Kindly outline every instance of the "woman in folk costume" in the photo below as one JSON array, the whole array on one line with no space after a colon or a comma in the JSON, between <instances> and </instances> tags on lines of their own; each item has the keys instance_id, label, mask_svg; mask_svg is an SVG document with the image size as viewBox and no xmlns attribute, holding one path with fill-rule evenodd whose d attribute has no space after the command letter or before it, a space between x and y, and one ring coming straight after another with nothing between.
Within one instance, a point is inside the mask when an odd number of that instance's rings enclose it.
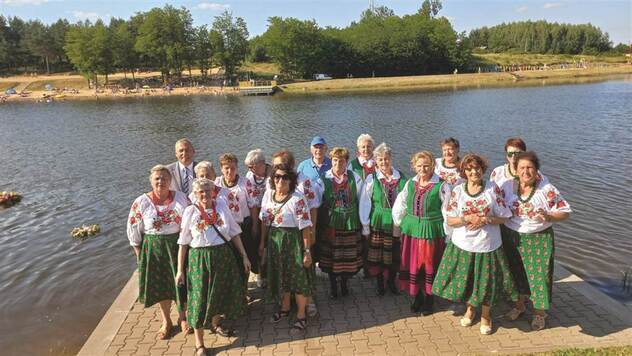
<instances>
[{"instance_id":1,"label":"woman in folk costume","mask_svg":"<svg viewBox=\"0 0 632 356\"><path fill-rule=\"evenodd\" d=\"M226 197L227 203L235 221L240 225L241 231L241 239L251 264L252 273L259 274L259 258L258 254L259 238L257 234L258 228L258 220L255 215L255 200L248 195L247 184L247 179L238 173L238 161L235 155L231 153L224 153L219 157L220 167L222 175L216 178L214 184L229 191Z\"/></svg>"},{"instance_id":2,"label":"woman in folk costume","mask_svg":"<svg viewBox=\"0 0 632 356\"><path fill-rule=\"evenodd\" d=\"M211 163L207 161L202 161L197 163L194 169L196 178L205 178L214 181L216 178L216 176ZM213 193L216 198L224 199L226 200L230 191L214 184L213 187ZM195 194L192 190L188 197L191 203L195 204L197 200Z\"/></svg>"},{"instance_id":3,"label":"woman in folk costume","mask_svg":"<svg viewBox=\"0 0 632 356\"><path fill-rule=\"evenodd\" d=\"M452 237L445 250L432 290L434 294L452 301L467 303L467 309L460 321L461 325L467 327L472 325L476 312L476 308L481 307L481 315L480 334L487 335L492 333L492 325L490 310L505 295L513 301L517 300L518 294L502 245L499 225L503 224L511 216L511 212L505 204L499 187L493 182L485 182L483 176L487 167L485 160L476 154L468 154L462 159L460 167L461 174L465 181L453 188L449 201L445 209L447 224L453 228Z\"/></svg>"},{"instance_id":4,"label":"woman in folk costume","mask_svg":"<svg viewBox=\"0 0 632 356\"><path fill-rule=\"evenodd\" d=\"M315 251L314 246L316 242L316 228L318 216L318 211L321 205L322 189L320 182L314 181L305 174L298 170L297 175L297 182L296 191L303 193L308 203L312 225L309 229L310 237L310 247ZM286 149L282 149L273 153L272 158L272 162L273 166L284 164L288 165L290 170L295 171L295 158L291 151ZM318 311L313 296L316 286L316 282L315 278L309 278L312 282L312 294L307 299L307 315L313 317L317 315ZM312 263L310 269L310 275L315 277L315 264ZM315 254L312 254L312 262L317 261ZM267 189L270 189L271 185L269 181L266 185Z\"/></svg>"},{"instance_id":5,"label":"woman in folk costume","mask_svg":"<svg viewBox=\"0 0 632 356\"><path fill-rule=\"evenodd\" d=\"M458 166L459 168L460 159L459 155L460 147L459 141L455 138L449 137L441 142L442 157L435 159L435 173L441 179L452 186L459 184L462 180L459 173Z\"/></svg>"},{"instance_id":6,"label":"woman in folk costume","mask_svg":"<svg viewBox=\"0 0 632 356\"><path fill-rule=\"evenodd\" d=\"M527 149L526 143L520 137L512 137L507 139L504 148L507 163L504 164L495 168L490 175L490 180L496 183L498 187L505 191L504 185L518 178L515 170L516 156L522 152L526 151ZM537 179L545 182L549 180L538 171L538 175Z\"/></svg>"},{"instance_id":7,"label":"woman in folk costume","mask_svg":"<svg viewBox=\"0 0 632 356\"><path fill-rule=\"evenodd\" d=\"M162 325L158 332L159 339L169 338L173 324L170 315L171 304L174 300L179 310L179 322L183 331L189 333L189 327L185 318L186 300L181 300L175 278L177 270L178 238L183 213L189 202L184 192L170 191L171 174L168 168L162 165L155 165L150 172L150 182L153 189L148 193L143 194L136 199L131 207L127 223L127 236L136 255L139 273L139 301L147 308L159 302L162 319Z\"/></svg>"},{"instance_id":8,"label":"woman in folk costume","mask_svg":"<svg viewBox=\"0 0 632 356\"><path fill-rule=\"evenodd\" d=\"M232 331L221 326L220 321L221 315L229 319L234 319L242 315L246 308L244 280L250 270L250 263L240 239L241 228L234 220L228 207L223 199L218 199L213 192L213 182L205 178L198 178L193 182L192 189L198 202L186 208L183 215L182 226L179 237L178 270L176 277L177 283L184 283L185 278L188 280L188 302L187 319L194 329L196 350L196 355L206 355L203 337L204 328L210 328L212 332L225 336L232 336ZM188 252L188 265L185 276L185 261ZM240 258L236 259L233 249L237 251ZM247 272L243 275L239 270L243 268Z\"/></svg>"},{"instance_id":9,"label":"woman in folk costume","mask_svg":"<svg viewBox=\"0 0 632 356\"><path fill-rule=\"evenodd\" d=\"M253 201L253 220L258 220L261 206L261 202L266 189L266 179L270 176L271 166L265 162L265 157L261 149L255 149L248 152L244 161L245 165L249 171L246 174L246 185L248 197ZM258 274L257 275L257 286L261 288L265 285L265 272L262 271L262 264L256 269L263 272ZM254 233L258 240L260 239L261 233L261 228L258 223L254 226L258 229Z\"/></svg>"},{"instance_id":10,"label":"woman in folk costume","mask_svg":"<svg viewBox=\"0 0 632 356\"><path fill-rule=\"evenodd\" d=\"M346 148L336 147L330 151L329 155L332 161L332 169L326 172L322 179L324 190L322 202L323 206L323 211L327 218L325 230L322 236L318 236L317 246L319 250L319 266L321 270L329 275L330 285L330 296L333 300L338 297L337 279L340 278L342 296L349 294L347 281L361 269L363 264L362 253L361 228L358 205L361 192L361 179L346 167L349 157L349 152Z\"/></svg>"},{"instance_id":11,"label":"woman in folk costume","mask_svg":"<svg viewBox=\"0 0 632 356\"><path fill-rule=\"evenodd\" d=\"M395 281L399 269L401 245L400 241L399 230L394 228L392 216L392 209L398 194L405 188L406 178L399 171L392 166L392 149L383 142L375 148L374 153L377 167L377 171L367 177L360 200L360 218L362 225L362 231L363 239L368 241L368 254L365 262L368 266L369 274L377 279L377 286L376 291L378 295L385 295L385 290L384 282L386 279L389 290L394 294L399 294Z\"/></svg>"},{"instance_id":12,"label":"woman in folk costume","mask_svg":"<svg viewBox=\"0 0 632 356\"><path fill-rule=\"evenodd\" d=\"M432 284L445 247L442 208L443 204L449 200L450 186L441 180L434 172L435 159L430 151L422 151L412 155L411 164L416 176L406 182L404 189L400 192L393 206L392 216L394 224L400 228L402 236L402 241L400 271L400 289L405 290L415 298L410 310L414 312L430 313L433 307Z\"/></svg>"},{"instance_id":13,"label":"woman in folk costume","mask_svg":"<svg viewBox=\"0 0 632 356\"><path fill-rule=\"evenodd\" d=\"M265 295L268 302L274 302L281 307L271 318L271 322L276 323L289 316L290 311L291 295L294 294L297 307L296 321L290 332L300 332L305 330L307 324L306 311L307 298L312 294L312 285L310 267L312 263L310 247L310 228L312 224L310 217L308 204L304 195L296 190L297 182L297 173L287 165L277 165L272 168L271 189L267 190L263 197L260 217L262 222L263 236L259 249L261 255L266 251L266 278L268 282Z\"/></svg>"},{"instance_id":14,"label":"woman in folk costume","mask_svg":"<svg viewBox=\"0 0 632 356\"><path fill-rule=\"evenodd\" d=\"M514 170L518 178L505 184L505 199L513 214L511 218L501 227L503 242L503 248L508 258L512 273L516 281L521 296L513 308L506 316L510 320L516 320L526 311L525 300L530 297L534 310L534 314L531 325L533 330L542 330L545 326L546 311L550 308L553 287L554 241L553 223L567 219L572 211L568 203L553 185L540 179L538 173L540 165L537 155L533 152L526 152L516 154Z\"/></svg>"}]
</instances>

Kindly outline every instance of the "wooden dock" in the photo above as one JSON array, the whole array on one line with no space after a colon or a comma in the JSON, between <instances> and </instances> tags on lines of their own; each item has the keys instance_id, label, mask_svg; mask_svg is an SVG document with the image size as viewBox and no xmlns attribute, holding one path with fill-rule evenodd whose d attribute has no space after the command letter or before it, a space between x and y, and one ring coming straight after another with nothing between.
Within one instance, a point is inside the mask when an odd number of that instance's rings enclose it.
<instances>
[{"instance_id":1,"label":"wooden dock","mask_svg":"<svg viewBox=\"0 0 632 356\"><path fill-rule=\"evenodd\" d=\"M277 82L273 80L271 81L256 81L253 80L249 81L239 81L239 91L241 95L249 96L264 95L272 95L276 92L277 88Z\"/></svg>"}]
</instances>

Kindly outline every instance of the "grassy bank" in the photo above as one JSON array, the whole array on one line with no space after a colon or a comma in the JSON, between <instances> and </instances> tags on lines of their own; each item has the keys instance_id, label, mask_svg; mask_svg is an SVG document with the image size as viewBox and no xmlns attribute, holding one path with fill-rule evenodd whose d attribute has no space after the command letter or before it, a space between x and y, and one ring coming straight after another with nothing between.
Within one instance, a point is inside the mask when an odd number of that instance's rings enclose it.
<instances>
[{"instance_id":1,"label":"grassy bank","mask_svg":"<svg viewBox=\"0 0 632 356\"><path fill-rule=\"evenodd\" d=\"M529 71L510 73L459 74L395 77L338 79L323 81L315 81L289 84L279 86L284 93L295 94L334 92L390 91L403 90L432 90L508 86L532 85L551 84L575 83L602 80L618 76L632 74L632 65L623 65L600 68L535 71Z\"/></svg>"},{"instance_id":2,"label":"grassy bank","mask_svg":"<svg viewBox=\"0 0 632 356\"><path fill-rule=\"evenodd\" d=\"M572 55L560 54L556 55L550 54L526 54L504 53L479 53L474 55L474 60L477 65L512 65L516 64L521 65L552 65L566 63L580 62L582 61L590 63L606 63L613 64L618 63L622 64L626 63L627 58L623 55Z\"/></svg>"},{"instance_id":3,"label":"grassy bank","mask_svg":"<svg viewBox=\"0 0 632 356\"><path fill-rule=\"evenodd\" d=\"M623 346L621 347L593 348L583 349L572 348L549 352L530 354L528 355L537 356L625 356L632 355L632 346Z\"/></svg>"}]
</instances>

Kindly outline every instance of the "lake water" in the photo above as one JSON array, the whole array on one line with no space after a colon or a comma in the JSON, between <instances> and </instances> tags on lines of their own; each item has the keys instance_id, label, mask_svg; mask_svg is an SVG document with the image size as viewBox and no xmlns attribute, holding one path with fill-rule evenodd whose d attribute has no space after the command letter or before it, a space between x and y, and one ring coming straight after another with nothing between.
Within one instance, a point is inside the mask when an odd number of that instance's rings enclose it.
<instances>
[{"instance_id":1,"label":"lake water","mask_svg":"<svg viewBox=\"0 0 632 356\"><path fill-rule=\"evenodd\" d=\"M195 143L197 159L210 159L216 164L219 153L231 151L242 161L248 150L260 146L268 155L281 146L293 150L299 160L307 157L310 137L320 133L331 145L353 147L358 134L370 132L378 143L384 141L393 147L396 167L410 174L408 161L411 153L425 148L440 154L439 141L449 135L461 140L462 151L475 151L488 156L492 167L504 163L503 146L508 136L521 136L541 157L543 173L556 185L575 210L570 220L556 225L557 260L611 296L630 304L632 297L622 290L622 272L631 268L632 184L632 75L620 80L589 84L457 91L375 94L254 97L174 97L92 102L69 102L49 104L4 104L0 109L0 190L18 191L25 196L21 204L0 212L0 319L0 342L3 354L76 353L135 269L135 261L124 232L129 205L140 194L149 190L148 171L154 164L174 162L173 144L178 138L188 137ZM101 223L103 232L98 236L80 243L69 236L71 228L83 224Z\"/></svg>"}]
</instances>

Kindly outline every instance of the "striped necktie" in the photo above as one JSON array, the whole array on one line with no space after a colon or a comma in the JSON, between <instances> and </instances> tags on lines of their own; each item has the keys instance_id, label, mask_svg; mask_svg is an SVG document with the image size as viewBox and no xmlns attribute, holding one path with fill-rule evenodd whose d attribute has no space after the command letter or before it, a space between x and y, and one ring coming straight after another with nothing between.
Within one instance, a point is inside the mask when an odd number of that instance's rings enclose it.
<instances>
[{"instance_id":1,"label":"striped necktie","mask_svg":"<svg viewBox=\"0 0 632 356\"><path fill-rule=\"evenodd\" d=\"M188 195L189 194L189 190L191 178L190 169L187 167L185 167L185 173L182 182L182 192Z\"/></svg>"}]
</instances>

